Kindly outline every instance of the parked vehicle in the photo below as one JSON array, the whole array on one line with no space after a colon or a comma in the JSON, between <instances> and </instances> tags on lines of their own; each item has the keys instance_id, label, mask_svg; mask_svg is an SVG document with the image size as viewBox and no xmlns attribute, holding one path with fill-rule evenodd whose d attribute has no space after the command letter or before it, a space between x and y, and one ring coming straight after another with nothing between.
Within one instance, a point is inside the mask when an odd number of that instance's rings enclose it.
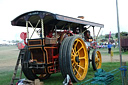
<instances>
[{"instance_id":1,"label":"parked vehicle","mask_svg":"<svg viewBox=\"0 0 128 85\"><path fill-rule=\"evenodd\" d=\"M22 35L25 43L25 55L21 56L25 59L23 60L22 61L22 69L26 77L31 80L38 78L41 80L49 78L51 74L59 72L61 72L63 77L65 78L67 74L70 76L72 81L76 82L84 80L87 74L89 63L92 62L93 69L95 70L101 68L101 65L102 61L100 52L96 50L96 41L97 37L94 36L93 38L89 39L85 39L86 36L83 34L86 33L87 29L92 27L94 32L95 27L103 28L105 26L102 24L96 23L83 20L76 18L69 17L44 11L33 11L22 14L13 20L12 20L11 24L14 26L19 26L26 27L27 29L27 34L23 33ZM90 48L89 50L90 47L94 48L94 50L92 54L92 58L90 58L90 52L89 54ZM36 32L38 36L39 34L39 38L34 38L33 40L33 34ZM30 35L29 29L32 29L33 27L34 31ZM90 43L92 44L88 47L87 44L84 40ZM80 31L75 31L78 30Z\"/></svg>"},{"instance_id":2,"label":"parked vehicle","mask_svg":"<svg viewBox=\"0 0 128 85\"><path fill-rule=\"evenodd\" d=\"M120 38L121 44L121 50L125 52L126 51L128 50L128 36L121 36L121 40Z\"/></svg>"}]
</instances>

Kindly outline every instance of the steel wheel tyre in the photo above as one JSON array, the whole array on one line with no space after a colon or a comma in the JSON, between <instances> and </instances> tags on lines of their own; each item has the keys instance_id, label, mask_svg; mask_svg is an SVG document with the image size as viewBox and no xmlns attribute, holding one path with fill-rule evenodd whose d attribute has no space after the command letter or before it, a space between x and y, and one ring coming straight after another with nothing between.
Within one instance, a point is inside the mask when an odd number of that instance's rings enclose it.
<instances>
[{"instance_id":1,"label":"steel wheel tyre","mask_svg":"<svg viewBox=\"0 0 128 85\"><path fill-rule=\"evenodd\" d=\"M34 80L38 78L38 79L42 80L46 79L50 77L50 74L46 72L46 74L36 74L35 71L37 70L33 70L28 67L28 63L31 58L31 55L28 49L27 50L27 46L26 45L24 49L26 49L25 54L23 57L24 59L25 60L21 62L24 63L22 65L22 70L27 79L32 80Z\"/></svg>"},{"instance_id":2,"label":"steel wheel tyre","mask_svg":"<svg viewBox=\"0 0 128 85\"><path fill-rule=\"evenodd\" d=\"M67 74L72 78L70 79L74 82L76 82L84 80L87 74L88 68L88 55L85 43L84 42L81 37L77 36L73 36L68 39L67 40L64 45L63 47L64 47L62 51L62 55L63 57L62 62L65 63L61 66L63 66L65 70L64 70L65 72L64 73L65 77Z\"/></svg>"},{"instance_id":3,"label":"steel wheel tyre","mask_svg":"<svg viewBox=\"0 0 128 85\"><path fill-rule=\"evenodd\" d=\"M67 73L67 69L64 64L66 63L66 61L64 57L66 57L66 51L68 44L68 43L71 38L72 37L69 37L65 38L61 44L59 51L59 64L61 73L64 78L65 78Z\"/></svg>"},{"instance_id":4,"label":"steel wheel tyre","mask_svg":"<svg viewBox=\"0 0 128 85\"><path fill-rule=\"evenodd\" d=\"M102 60L100 51L94 50L92 54L92 65L94 70L100 69L102 64Z\"/></svg>"}]
</instances>

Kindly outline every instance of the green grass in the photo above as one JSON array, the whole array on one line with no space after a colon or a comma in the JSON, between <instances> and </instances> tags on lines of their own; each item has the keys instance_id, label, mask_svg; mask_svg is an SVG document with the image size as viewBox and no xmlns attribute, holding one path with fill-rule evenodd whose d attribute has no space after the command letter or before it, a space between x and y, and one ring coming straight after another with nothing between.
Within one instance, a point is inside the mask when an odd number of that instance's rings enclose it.
<instances>
[{"instance_id":1,"label":"green grass","mask_svg":"<svg viewBox=\"0 0 128 85\"><path fill-rule=\"evenodd\" d=\"M17 46L15 45L11 46L0 46L0 51L13 49L17 48Z\"/></svg>"},{"instance_id":2,"label":"green grass","mask_svg":"<svg viewBox=\"0 0 128 85\"><path fill-rule=\"evenodd\" d=\"M13 71L3 71L5 72L0 72L0 85L9 85L10 83Z\"/></svg>"},{"instance_id":3,"label":"green grass","mask_svg":"<svg viewBox=\"0 0 128 85\"><path fill-rule=\"evenodd\" d=\"M13 45L15 46L0 46L0 61L6 60L5 61L12 59L16 59L19 53L19 49L18 51L17 46Z\"/></svg>"},{"instance_id":4,"label":"green grass","mask_svg":"<svg viewBox=\"0 0 128 85\"><path fill-rule=\"evenodd\" d=\"M49 79L47 79L43 81L45 85L62 85L63 80L64 80L61 74L62 73L54 73L56 74L52 74ZM10 82L13 74L13 73L12 69L11 71L0 71L0 85L9 85ZM115 69L120 67L120 63L118 62L110 63L112 62L108 62L106 63L102 63L102 69L103 69L107 72L108 72ZM88 73L84 81L88 79L95 77L94 76L95 70L94 72L91 66L88 70ZM74 85L78 84L76 83L74 83ZM128 61L127 64L128 66Z\"/></svg>"},{"instance_id":5,"label":"green grass","mask_svg":"<svg viewBox=\"0 0 128 85\"><path fill-rule=\"evenodd\" d=\"M109 72L113 70L117 69L115 72L118 71L119 66L120 68L120 62L105 62L107 63L102 63L102 67L101 70L102 68L105 72ZM78 84L84 85L88 84L86 85L91 85L89 84L92 79L93 78L96 71L93 71L92 66L88 71L88 73L86 79L78 83ZM121 75L119 71L118 73L114 74L114 76L115 80L113 81L111 85L121 85L122 84L121 79ZM128 61L126 65L128 66ZM87 81L88 79L88 83ZM85 82L86 80L86 84ZM81 83L82 83L83 84L81 84ZM97 85L97 84L96 83L96 85ZM100 83L100 85L101 85L101 84Z\"/></svg>"}]
</instances>

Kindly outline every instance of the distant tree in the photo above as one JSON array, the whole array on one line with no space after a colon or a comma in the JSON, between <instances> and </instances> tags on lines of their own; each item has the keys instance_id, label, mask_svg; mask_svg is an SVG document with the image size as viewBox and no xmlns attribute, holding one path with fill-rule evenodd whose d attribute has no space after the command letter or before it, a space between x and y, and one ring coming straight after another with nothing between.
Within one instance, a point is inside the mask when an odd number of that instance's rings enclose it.
<instances>
[{"instance_id":1,"label":"distant tree","mask_svg":"<svg viewBox=\"0 0 128 85\"><path fill-rule=\"evenodd\" d=\"M115 37L118 38L118 33L117 34L116 32Z\"/></svg>"},{"instance_id":2,"label":"distant tree","mask_svg":"<svg viewBox=\"0 0 128 85\"><path fill-rule=\"evenodd\" d=\"M103 42L107 41L107 39L102 39L99 41Z\"/></svg>"},{"instance_id":3,"label":"distant tree","mask_svg":"<svg viewBox=\"0 0 128 85\"><path fill-rule=\"evenodd\" d=\"M107 34L106 33L105 38L109 38L109 34ZM110 38L114 39L113 38L112 35Z\"/></svg>"},{"instance_id":4,"label":"distant tree","mask_svg":"<svg viewBox=\"0 0 128 85\"><path fill-rule=\"evenodd\" d=\"M21 41L17 40L14 42L18 43Z\"/></svg>"},{"instance_id":5,"label":"distant tree","mask_svg":"<svg viewBox=\"0 0 128 85\"><path fill-rule=\"evenodd\" d=\"M128 32L120 32L120 36L128 36ZM118 33L117 34L116 32L115 37L118 38Z\"/></svg>"},{"instance_id":6,"label":"distant tree","mask_svg":"<svg viewBox=\"0 0 128 85\"><path fill-rule=\"evenodd\" d=\"M21 41L17 40L13 40L10 42L15 43L19 43Z\"/></svg>"},{"instance_id":7,"label":"distant tree","mask_svg":"<svg viewBox=\"0 0 128 85\"><path fill-rule=\"evenodd\" d=\"M105 38L109 38L109 34L107 34L106 33Z\"/></svg>"}]
</instances>

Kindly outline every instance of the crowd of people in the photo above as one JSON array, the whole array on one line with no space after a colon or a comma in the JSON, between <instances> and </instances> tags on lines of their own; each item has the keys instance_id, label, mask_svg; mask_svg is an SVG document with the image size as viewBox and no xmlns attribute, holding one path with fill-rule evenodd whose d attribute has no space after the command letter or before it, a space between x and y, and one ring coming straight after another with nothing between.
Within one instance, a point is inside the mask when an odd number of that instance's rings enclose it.
<instances>
[{"instance_id":1,"label":"crowd of people","mask_svg":"<svg viewBox=\"0 0 128 85\"><path fill-rule=\"evenodd\" d=\"M105 44L101 43L99 44L98 42L97 47L97 48L101 49L102 48L107 48L108 50L109 55L111 52L112 47L115 48L119 45L117 43L113 43L109 42L107 43L103 43Z\"/></svg>"}]
</instances>

